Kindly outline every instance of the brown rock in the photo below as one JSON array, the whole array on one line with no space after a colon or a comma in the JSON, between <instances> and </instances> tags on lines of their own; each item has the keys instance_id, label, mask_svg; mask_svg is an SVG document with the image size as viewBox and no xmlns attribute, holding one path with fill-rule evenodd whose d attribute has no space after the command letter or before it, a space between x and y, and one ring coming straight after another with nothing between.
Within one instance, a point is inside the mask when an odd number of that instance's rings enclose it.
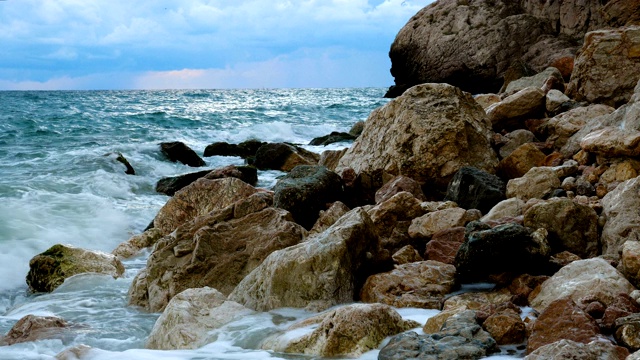
<instances>
[{"instance_id":1,"label":"brown rock","mask_svg":"<svg viewBox=\"0 0 640 360\"><path fill-rule=\"evenodd\" d=\"M609 333L615 330L615 324L618 319L640 312L640 305L637 301L627 294L621 293L613 301L605 310L599 322L601 329L605 332Z\"/></svg>"},{"instance_id":2,"label":"brown rock","mask_svg":"<svg viewBox=\"0 0 640 360\"><path fill-rule=\"evenodd\" d=\"M378 302L397 307L413 307L433 309L440 309L444 296L452 290L455 284L455 266L429 260L428 261L416 262L398 266L391 272L373 275L368 278L361 292L361 301L371 303Z\"/></svg>"},{"instance_id":3,"label":"brown rock","mask_svg":"<svg viewBox=\"0 0 640 360\"><path fill-rule=\"evenodd\" d=\"M520 344L526 339L526 327L519 315L511 312L502 312L490 316L483 322L483 327L496 341L497 345L514 344Z\"/></svg>"},{"instance_id":4,"label":"brown rock","mask_svg":"<svg viewBox=\"0 0 640 360\"><path fill-rule=\"evenodd\" d=\"M426 198L419 184L414 180L406 176L400 175L395 177L385 184L376 192L375 197L376 204L380 203L387 200L396 194L405 191L411 193L415 198L422 201L426 201Z\"/></svg>"},{"instance_id":5,"label":"brown rock","mask_svg":"<svg viewBox=\"0 0 640 360\"><path fill-rule=\"evenodd\" d=\"M514 301L519 305L524 306L528 305L528 298L537 286L539 286L550 277L542 275L540 276L533 276L528 274L524 274L517 277L511 282L507 288L513 296Z\"/></svg>"},{"instance_id":6,"label":"brown rock","mask_svg":"<svg viewBox=\"0 0 640 360\"><path fill-rule=\"evenodd\" d=\"M515 128L522 127L521 121L528 118L538 117L544 113L545 107L545 92L538 87L528 87L517 92L498 103L492 105L486 109L487 115L492 124L493 128L498 131L507 128Z\"/></svg>"},{"instance_id":7,"label":"brown rock","mask_svg":"<svg viewBox=\"0 0 640 360\"><path fill-rule=\"evenodd\" d=\"M531 168L540 166L544 163L546 156L534 143L525 143L512 152L499 163L497 171L499 175L506 179L510 179L519 178L525 175Z\"/></svg>"},{"instance_id":8,"label":"brown rock","mask_svg":"<svg viewBox=\"0 0 640 360\"><path fill-rule=\"evenodd\" d=\"M608 158L623 157L634 157L640 155L640 131L633 131L610 127L607 127L593 132L584 137L580 143L581 148L585 151L598 154Z\"/></svg>"},{"instance_id":9,"label":"brown rock","mask_svg":"<svg viewBox=\"0 0 640 360\"><path fill-rule=\"evenodd\" d=\"M550 261L550 263L554 265L559 269L575 261L581 260L581 257L568 251L562 251L551 256Z\"/></svg>"},{"instance_id":10,"label":"brown rock","mask_svg":"<svg viewBox=\"0 0 640 360\"><path fill-rule=\"evenodd\" d=\"M567 143L570 137L576 133L593 119L599 116L610 114L616 109L609 106L600 104L593 104L588 106L575 108L555 116L548 121L547 126L547 130L549 137L554 139L554 146L559 149L563 148ZM573 146L562 152L564 156L569 157L573 155L575 151L579 150L579 146Z\"/></svg>"},{"instance_id":11,"label":"brown rock","mask_svg":"<svg viewBox=\"0 0 640 360\"><path fill-rule=\"evenodd\" d=\"M491 105L501 101L502 100L500 96L496 94L476 94L478 95L474 95L474 98L478 104L482 106L482 108L486 110Z\"/></svg>"},{"instance_id":12,"label":"brown rock","mask_svg":"<svg viewBox=\"0 0 640 360\"><path fill-rule=\"evenodd\" d=\"M426 246L425 259L442 262L448 264L454 264L456 255L465 238L465 227L455 227L436 232Z\"/></svg>"},{"instance_id":13,"label":"brown rock","mask_svg":"<svg viewBox=\"0 0 640 360\"><path fill-rule=\"evenodd\" d=\"M523 215L523 211L525 204L523 200L516 198L510 198L502 201L495 206L483 217L480 220L484 222L497 221L504 218L514 218Z\"/></svg>"},{"instance_id":14,"label":"brown rock","mask_svg":"<svg viewBox=\"0 0 640 360\"><path fill-rule=\"evenodd\" d=\"M466 218L465 218L467 210L460 208L451 208L437 211L426 214L413 220L408 230L409 236L414 237L422 237L429 238L433 236L436 232L448 229L450 228L464 226Z\"/></svg>"},{"instance_id":15,"label":"brown rock","mask_svg":"<svg viewBox=\"0 0 640 360\"><path fill-rule=\"evenodd\" d=\"M317 154L295 145L286 143L268 143L263 145L256 151L253 165L262 170L278 170L287 172L299 165L317 165L320 158L321 157Z\"/></svg>"},{"instance_id":16,"label":"brown rock","mask_svg":"<svg viewBox=\"0 0 640 360\"><path fill-rule=\"evenodd\" d=\"M524 129L518 129L509 133L504 136L506 143L500 148L499 153L502 158L506 158L515 150L524 144L538 141L535 136L531 131Z\"/></svg>"},{"instance_id":17,"label":"brown rock","mask_svg":"<svg viewBox=\"0 0 640 360\"><path fill-rule=\"evenodd\" d=\"M571 340L563 339L553 343L540 347L525 357L525 360L569 359L596 360L632 360L628 357L629 351L623 347L617 346L608 341L596 340L585 344Z\"/></svg>"},{"instance_id":18,"label":"brown rock","mask_svg":"<svg viewBox=\"0 0 640 360\"><path fill-rule=\"evenodd\" d=\"M553 169L546 167L533 167L522 177L509 180L506 193L507 198L516 197L525 201L534 198L542 199L553 191L561 186L561 182Z\"/></svg>"},{"instance_id":19,"label":"brown rock","mask_svg":"<svg viewBox=\"0 0 640 360\"><path fill-rule=\"evenodd\" d=\"M399 265L416 262L424 260L423 259L414 247L410 245L407 245L402 248L392 255L393 262Z\"/></svg>"},{"instance_id":20,"label":"brown rock","mask_svg":"<svg viewBox=\"0 0 640 360\"><path fill-rule=\"evenodd\" d=\"M69 328L70 324L61 318L48 316L43 316L27 315L18 320L6 335L0 340L0 345L11 345L26 342L30 342L43 339L60 338L63 334L64 329Z\"/></svg>"},{"instance_id":21,"label":"brown rock","mask_svg":"<svg viewBox=\"0 0 640 360\"><path fill-rule=\"evenodd\" d=\"M623 275L636 287L640 286L640 241L626 241L622 246L622 250L621 259L618 268Z\"/></svg>"},{"instance_id":22,"label":"brown rock","mask_svg":"<svg viewBox=\"0 0 640 360\"><path fill-rule=\"evenodd\" d=\"M348 148L345 148L341 150L327 150L321 153L319 161L318 160L318 165L325 166L331 171L335 171L338 165L339 161L346 152Z\"/></svg>"},{"instance_id":23,"label":"brown rock","mask_svg":"<svg viewBox=\"0 0 640 360\"><path fill-rule=\"evenodd\" d=\"M163 232L158 229L152 228L147 230L141 234L133 236L128 240L118 245L111 253L121 258L129 258L136 255L140 251L145 248L153 246L156 242L164 236Z\"/></svg>"},{"instance_id":24,"label":"brown rock","mask_svg":"<svg viewBox=\"0 0 640 360\"><path fill-rule=\"evenodd\" d=\"M640 241L640 216L637 211L640 201L640 178L635 178L622 183L602 198L603 215L606 219L601 235L602 253L606 254L618 259L624 243L628 241Z\"/></svg>"},{"instance_id":25,"label":"brown rock","mask_svg":"<svg viewBox=\"0 0 640 360\"><path fill-rule=\"evenodd\" d=\"M512 296L510 292L506 289L502 289L485 292L470 292L452 296L445 301L443 305L443 310L465 307L471 310L478 310L488 305L498 305L507 302L509 302Z\"/></svg>"},{"instance_id":26,"label":"brown rock","mask_svg":"<svg viewBox=\"0 0 640 360\"><path fill-rule=\"evenodd\" d=\"M640 314L636 313L628 316L617 319L615 324L616 328L614 335L614 337L619 344L627 348L631 351L636 351L640 350Z\"/></svg>"},{"instance_id":27,"label":"brown rock","mask_svg":"<svg viewBox=\"0 0 640 360\"><path fill-rule=\"evenodd\" d=\"M322 233L337 221L345 214L350 210L346 205L339 201L335 201L327 210L321 210L318 219L312 228L309 232L309 234Z\"/></svg>"}]
</instances>

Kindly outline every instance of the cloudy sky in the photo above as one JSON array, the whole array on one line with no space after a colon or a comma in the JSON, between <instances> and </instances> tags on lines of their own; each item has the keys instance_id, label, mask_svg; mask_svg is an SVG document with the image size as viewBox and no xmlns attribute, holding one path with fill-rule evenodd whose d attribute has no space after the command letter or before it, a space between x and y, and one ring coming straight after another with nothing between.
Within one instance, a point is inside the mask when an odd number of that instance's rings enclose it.
<instances>
[{"instance_id":1,"label":"cloudy sky","mask_svg":"<svg viewBox=\"0 0 640 360\"><path fill-rule=\"evenodd\" d=\"M15 89L152 89L185 88L340 87L386 86L393 84L389 69L388 50L398 30L419 10L434 0L106 0L0 0L0 90Z\"/></svg>"}]
</instances>

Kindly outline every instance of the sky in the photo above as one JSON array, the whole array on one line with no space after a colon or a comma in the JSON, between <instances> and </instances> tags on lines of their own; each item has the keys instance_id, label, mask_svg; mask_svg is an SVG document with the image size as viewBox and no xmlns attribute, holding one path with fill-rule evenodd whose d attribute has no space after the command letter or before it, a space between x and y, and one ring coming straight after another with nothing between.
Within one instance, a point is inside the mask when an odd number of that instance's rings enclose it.
<instances>
[{"instance_id":1,"label":"sky","mask_svg":"<svg viewBox=\"0 0 640 360\"><path fill-rule=\"evenodd\" d=\"M269 88L380 87L392 85L388 52L394 37L412 16L434 0L115 0L0 0L0 90L171 89Z\"/></svg>"}]
</instances>

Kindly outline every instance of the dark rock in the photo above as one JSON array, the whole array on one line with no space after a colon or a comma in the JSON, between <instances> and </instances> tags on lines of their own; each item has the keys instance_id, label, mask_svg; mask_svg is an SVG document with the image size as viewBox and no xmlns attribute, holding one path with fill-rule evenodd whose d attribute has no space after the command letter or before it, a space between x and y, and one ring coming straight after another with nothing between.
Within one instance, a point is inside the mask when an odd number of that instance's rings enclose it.
<instances>
[{"instance_id":1,"label":"dark rock","mask_svg":"<svg viewBox=\"0 0 640 360\"><path fill-rule=\"evenodd\" d=\"M113 158L117 161L121 163L126 166L125 174L131 175L135 175L135 171L134 169L129 162L121 153L117 152L115 153L109 153L104 155L104 156Z\"/></svg>"},{"instance_id":2,"label":"dark rock","mask_svg":"<svg viewBox=\"0 0 640 360\"><path fill-rule=\"evenodd\" d=\"M273 170L290 171L295 167L299 165L316 165L320 159L319 155L292 144L284 143L269 143L261 146L256 152L253 165L262 170Z\"/></svg>"},{"instance_id":3,"label":"dark rock","mask_svg":"<svg viewBox=\"0 0 640 360\"><path fill-rule=\"evenodd\" d=\"M363 131L365 122L363 121L359 121L355 123L349 131L348 133L356 137L360 136L360 135L362 132Z\"/></svg>"},{"instance_id":4,"label":"dark rock","mask_svg":"<svg viewBox=\"0 0 640 360\"><path fill-rule=\"evenodd\" d=\"M640 313L640 305L632 298L627 294L621 293L606 309L602 317L599 322L600 327L603 332L610 333L615 330L615 322L619 319L636 313Z\"/></svg>"},{"instance_id":5,"label":"dark rock","mask_svg":"<svg viewBox=\"0 0 640 360\"><path fill-rule=\"evenodd\" d=\"M225 167L213 170L208 170L180 175L179 176L162 178L156 183L156 191L167 195L172 196L179 190L187 186L200 178L212 179L216 179L228 177L235 177L253 186L255 186L257 182L257 169L252 166L240 166L230 165Z\"/></svg>"},{"instance_id":6,"label":"dark rock","mask_svg":"<svg viewBox=\"0 0 640 360\"><path fill-rule=\"evenodd\" d=\"M455 202L461 207L467 209L479 209L484 215L495 205L499 202L505 199L506 184L498 177L473 167L465 166L460 169L454 176L447 188L447 194L444 200L450 200Z\"/></svg>"},{"instance_id":7,"label":"dark rock","mask_svg":"<svg viewBox=\"0 0 640 360\"><path fill-rule=\"evenodd\" d=\"M328 135L315 138L310 141L309 145L319 146L320 145L325 146L334 143L338 142L353 141L358 137L350 134L351 133L339 132L332 132Z\"/></svg>"},{"instance_id":8,"label":"dark rock","mask_svg":"<svg viewBox=\"0 0 640 360\"><path fill-rule=\"evenodd\" d=\"M466 282L476 281L484 279L491 274L506 272L522 273L539 272L541 267L548 261L550 249L545 239L540 239L532 230L516 224L505 224L489 230L476 231L469 234L457 253L455 261L459 280Z\"/></svg>"},{"instance_id":9,"label":"dark rock","mask_svg":"<svg viewBox=\"0 0 640 360\"><path fill-rule=\"evenodd\" d=\"M156 184L156 192L165 194L169 196L174 196L175 192L183 188L192 183L198 179L203 177L208 174L212 170L205 170L203 171L195 172L172 177L168 177L160 179Z\"/></svg>"},{"instance_id":10,"label":"dark rock","mask_svg":"<svg viewBox=\"0 0 640 360\"><path fill-rule=\"evenodd\" d=\"M11 345L19 343L28 342L44 339L59 338L63 336L63 331L70 326L68 322L58 317L28 315L20 319L16 323L7 334L0 341L0 346L5 345Z\"/></svg>"},{"instance_id":11,"label":"dark rock","mask_svg":"<svg viewBox=\"0 0 640 360\"><path fill-rule=\"evenodd\" d=\"M470 360L483 358L498 350L495 340L476 323L474 311L465 311L451 317L445 321L440 332L429 335L419 335L414 332L405 333L392 337L389 343L381 349L378 359L383 360L425 359L442 360L449 360L466 359Z\"/></svg>"},{"instance_id":12,"label":"dark rock","mask_svg":"<svg viewBox=\"0 0 640 360\"><path fill-rule=\"evenodd\" d=\"M193 167L199 167L207 165L195 152L185 144L181 142L167 142L165 143L161 143L160 146L162 152L170 161L175 162L180 162L186 165Z\"/></svg>"},{"instance_id":13,"label":"dark rock","mask_svg":"<svg viewBox=\"0 0 640 360\"><path fill-rule=\"evenodd\" d=\"M205 148L203 156L205 157L216 156L236 156L241 157L245 159L249 157L254 156L257 151L261 146L266 144L265 142L261 142L257 140L249 140L236 144L231 144L224 142L217 142L209 145Z\"/></svg>"},{"instance_id":14,"label":"dark rock","mask_svg":"<svg viewBox=\"0 0 640 360\"><path fill-rule=\"evenodd\" d=\"M343 200L343 192L342 181L339 175L322 166L316 166L302 165L294 168L290 173L278 180L274 188L274 207L280 208L290 211L297 223L309 230L313 226L319 215L319 210L325 210L328 203Z\"/></svg>"}]
</instances>

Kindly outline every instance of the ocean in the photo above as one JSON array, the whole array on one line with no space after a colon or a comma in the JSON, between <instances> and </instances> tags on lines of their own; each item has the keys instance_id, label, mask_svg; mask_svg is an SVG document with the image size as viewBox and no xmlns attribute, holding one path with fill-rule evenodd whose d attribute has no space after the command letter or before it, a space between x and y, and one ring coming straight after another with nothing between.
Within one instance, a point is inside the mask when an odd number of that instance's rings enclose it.
<instances>
[{"instance_id":1,"label":"ocean","mask_svg":"<svg viewBox=\"0 0 640 360\"><path fill-rule=\"evenodd\" d=\"M355 122L366 119L371 111L387 102L382 88L359 89L193 90L131 91L0 91L0 333L6 334L18 319L28 314L57 316L79 326L60 338L0 347L0 360L53 359L56 354L69 347L84 344L92 348L84 359L174 359L178 360L215 359L311 359L306 357L279 354L257 349L262 338L312 314L298 309L283 309L251 315L217 330L215 342L196 350L162 351L144 350L145 341L158 316L127 306L127 291L135 275L145 265L148 252L125 261L126 272L124 278L114 279L108 276L84 275L71 278L51 294L28 294L25 278L31 258L57 243L110 252L120 243L142 232L169 197L155 192L155 184L160 178L232 164L241 165L244 160L234 157L207 157L205 168L193 168L166 160L159 150L159 142L182 141L201 155L208 144L219 141L238 143L248 139L306 144L313 138L335 131L348 131ZM402 316L422 322L437 312L433 310L400 309ZM275 171L260 171L258 187L271 188L282 173ZM126 175L124 166L115 160L114 153L121 153L135 169L136 175ZM304 146L314 152L346 147L350 144L334 144L327 147ZM370 351L360 359L375 359L378 351Z\"/></svg>"}]
</instances>

